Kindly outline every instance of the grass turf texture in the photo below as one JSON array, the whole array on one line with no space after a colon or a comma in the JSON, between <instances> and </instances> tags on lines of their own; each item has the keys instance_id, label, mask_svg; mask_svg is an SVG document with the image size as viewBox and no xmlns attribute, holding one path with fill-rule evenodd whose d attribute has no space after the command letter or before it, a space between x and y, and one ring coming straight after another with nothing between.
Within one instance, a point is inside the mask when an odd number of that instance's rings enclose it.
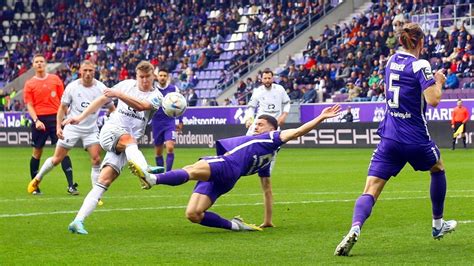
<instances>
[{"instance_id":1,"label":"grass turf texture","mask_svg":"<svg viewBox=\"0 0 474 266\"><path fill-rule=\"evenodd\" d=\"M154 263L183 264L366 264L394 263L427 264L471 264L474 258L474 150L442 150L442 157L447 168L448 190L445 211L445 218L461 221L456 232L437 242L431 238L431 206L429 196L429 173L415 172L407 165L399 175L389 182L363 229L361 236L350 257L333 257L334 249L349 229L354 202L363 189L368 164L372 149L281 149L272 181L275 201L274 210L274 224L278 227L266 229L262 232L234 232L204 227L190 223L184 217L185 207L195 182L179 187L155 187L149 191L140 191L138 180L126 170L103 197L105 205L98 208L86 221L87 236L70 234L66 227L74 217L90 187L90 166L87 153L75 148L70 154L73 164L75 181L79 183L80 197L66 195L66 181L60 166L53 170L41 183L42 196L33 196L28 194L30 148L0 148L0 264L62 264L69 263L92 264L150 264ZM242 177L231 192L219 199L212 210L227 218L240 214L247 222L259 224L263 221L262 196L258 176ZM200 156L213 154L213 150L177 148L176 153L175 168L192 163ZM153 149L143 149L149 162L154 162ZM54 151L49 148L44 150L42 163Z\"/></svg>"}]
</instances>

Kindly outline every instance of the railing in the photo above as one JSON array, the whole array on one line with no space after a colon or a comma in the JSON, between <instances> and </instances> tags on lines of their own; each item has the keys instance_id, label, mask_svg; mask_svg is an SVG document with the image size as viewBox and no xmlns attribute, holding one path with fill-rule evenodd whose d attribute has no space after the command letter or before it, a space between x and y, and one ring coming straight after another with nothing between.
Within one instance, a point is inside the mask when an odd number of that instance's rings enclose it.
<instances>
[{"instance_id":1,"label":"railing","mask_svg":"<svg viewBox=\"0 0 474 266\"><path fill-rule=\"evenodd\" d=\"M218 84L216 88L224 91L229 88L237 82L242 76L251 71L255 69L257 65L264 61L270 56L275 53L279 51L288 44L289 41L297 37L301 33L305 30L313 25L315 21L325 16L327 12L342 3L342 1L326 1L323 8L320 12L316 14L312 14L311 9L307 16L305 16L301 23L295 25L290 29L276 37L278 42L278 46L276 50L272 51L267 51L271 44L266 44L262 50L258 53L248 58L242 66L229 70L234 73L232 77L225 82Z\"/></svg>"},{"instance_id":2,"label":"railing","mask_svg":"<svg viewBox=\"0 0 474 266\"><path fill-rule=\"evenodd\" d=\"M420 24L422 28L425 32L429 32L442 26L446 28L456 25L457 26L464 25L472 31L474 28L474 18L473 14L474 10L474 4L462 4L458 5L446 5L437 7L429 8L425 8L422 14L414 15L411 17L411 21Z\"/></svg>"}]
</instances>

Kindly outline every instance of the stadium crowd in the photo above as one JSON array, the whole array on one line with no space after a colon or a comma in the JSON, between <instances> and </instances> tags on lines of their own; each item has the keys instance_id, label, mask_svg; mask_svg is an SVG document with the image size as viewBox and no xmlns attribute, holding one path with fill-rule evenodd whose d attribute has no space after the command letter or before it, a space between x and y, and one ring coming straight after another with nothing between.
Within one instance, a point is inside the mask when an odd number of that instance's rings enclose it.
<instances>
[{"instance_id":1,"label":"stadium crowd","mask_svg":"<svg viewBox=\"0 0 474 266\"><path fill-rule=\"evenodd\" d=\"M172 70L179 86L186 92L197 85L199 81L196 71L207 70L209 63L222 58L225 43L237 29L242 13L239 7L253 4L248 1L233 2L229 1L156 1L146 0L134 2L109 0L105 1L42 1L41 6L36 0L32 0L29 8L35 15L33 20L16 20L14 16L27 10L22 1L17 1L13 7L3 6L0 16L2 21L9 21L8 26L0 25L0 32L12 36L21 36L14 49L0 68L0 80L8 82L27 71L31 65L31 56L36 53L43 53L48 61L65 63L67 67L58 72L65 84L77 78L79 61L86 59L96 62L98 66L99 79L109 86L134 75L134 66L141 60L150 60L155 66ZM226 58L225 64L216 77L223 83L228 82L237 68L247 64L247 59L262 51L273 52L284 33L288 33L291 26L301 31L303 18L308 14L320 14L325 1L310 3L303 1L289 2L285 5L265 1L256 3L262 6L250 5L254 16L248 16L248 27L244 42L253 44L251 49L243 49L243 43ZM8 47L3 38L0 42L0 54L6 53ZM210 17L211 10L220 11L218 16Z\"/></svg>"},{"instance_id":2,"label":"stadium crowd","mask_svg":"<svg viewBox=\"0 0 474 266\"><path fill-rule=\"evenodd\" d=\"M291 39L294 33L303 30L308 18L315 20L331 7L328 1L290 1L278 3L271 1L244 1L237 4L231 1L160 1L144 0L135 2L111 0L101 1L44 0L41 6L37 0L32 0L29 8L37 16L32 20L15 20L13 15L26 11L22 1L17 1L12 8L4 5L0 15L1 21L9 21L9 27L0 24L0 33L22 36L0 70L0 80L7 82L27 71L31 64L31 56L35 53L43 53L49 62L62 62L67 66L57 72L66 84L78 77L79 62L87 58L98 65L99 79L109 86L135 75L134 67L140 60L149 60L156 66L171 70L175 81L185 95L193 89L198 97L210 99L197 101L201 105L217 105L214 99L223 88L248 71L247 65L263 61L263 55L275 52L281 44ZM309 39L302 58L289 57L284 68L277 69L277 81L283 85L294 102L321 102L331 98L335 101L380 101L384 99L383 72L381 68L398 47L396 30L413 15L441 6L445 7L454 1L393 1L376 1L370 10L354 17L350 23L326 25L320 37ZM448 78L446 88L474 88L472 80L474 53L472 36L463 25L449 33L441 27L435 34L427 34L423 57L431 62L434 69L445 68ZM239 81L238 90L232 99L227 99L223 104L245 104L250 97L252 90L260 84L259 76ZM242 15L241 6L249 6L247 20L247 28L241 45L236 49L228 51L228 41L239 26ZM215 83L208 84L214 93L204 95L201 84L202 73L215 69ZM21 103L3 100L6 109L21 108ZM8 47L4 40L0 40L0 54L5 53ZM457 5L457 14L462 14L468 6ZM9 92L3 92L4 99L12 98ZM223 64L217 68L210 68L217 61ZM211 16L212 11L219 11L219 15ZM468 1L455 1L460 5Z\"/></svg>"},{"instance_id":3,"label":"stadium crowd","mask_svg":"<svg viewBox=\"0 0 474 266\"><path fill-rule=\"evenodd\" d=\"M310 37L305 50L301 59L288 58L284 68L275 70L280 77L280 84L284 86L292 101L305 103L322 102L331 97L335 101L384 101L384 66L388 59L399 47L396 32L404 22L407 22L412 15L425 11L449 8L455 1L425 1L415 4L411 1L391 1L381 4L378 0L367 13L362 13L352 19L349 24L336 24L331 27L326 24L320 38ZM433 70L444 68L447 76L446 89L465 89L474 88L474 44L472 33L468 32L464 24L459 27L448 23L448 26L453 26L452 32L448 33L441 24L435 34L427 33L425 39L425 47L421 57L431 62ZM234 99L229 100L237 103L244 104L254 88L260 84L258 76L240 82ZM461 5L469 1L456 1L458 15L467 13L468 5Z\"/></svg>"}]
</instances>

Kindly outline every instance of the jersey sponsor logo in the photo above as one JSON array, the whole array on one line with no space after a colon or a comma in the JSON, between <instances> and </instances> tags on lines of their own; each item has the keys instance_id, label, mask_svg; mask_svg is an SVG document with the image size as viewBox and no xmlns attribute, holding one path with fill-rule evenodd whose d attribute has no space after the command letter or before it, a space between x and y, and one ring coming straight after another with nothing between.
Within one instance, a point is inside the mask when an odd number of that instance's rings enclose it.
<instances>
[{"instance_id":1,"label":"jersey sponsor logo","mask_svg":"<svg viewBox=\"0 0 474 266\"><path fill-rule=\"evenodd\" d=\"M138 115L137 111L130 107L128 107L128 110L133 112L129 112L122 110L124 109L118 109L118 113L119 113L126 116L133 118L138 119L142 121L145 121L145 117L142 117Z\"/></svg>"},{"instance_id":2,"label":"jersey sponsor logo","mask_svg":"<svg viewBox=\"0 0 474 266\"><path fill-rule=\"evenodd\" d=\"M80 106L81 104L81 107L86 108L90 105L90 102L81 102Z\"/></svg>"},{"instance_id":3,"label":"jersey sponsor logo","mask_svg":"<svg viewBox=\"0 0 474 266\"><path fill-rule=\"evenodd\" d=\"M275 104L269 104L268 107L269 110L274 110L276 108Z\"/></svg>"},{"instance_id":4,"label":"jersey sponsor logo","mask_svg":"<svg viewBox=\"0 0 474 266\"><path fill-rule=\"evenodd\" d=\"M411 113L406 112L404 113L392 111L390 111L389 114L394 117L404 119L410 119L412 117Z\"/></svg>"},{"instance_id":5,"label":"jersey sponsor logo","mask_svg":"<svg viewBox=\"0 0 474 266\"><path fill-rule=\"evenodd\" d=\"M135 113L136 115L137 111L136 110L129 106L126 108L130 111Z\"/></svg>"},{"instance_id":6,"label":"jersey sponsor logo","mask_svg":"<svg viewBox=\"0 0 474 266\"><path fill-rule=\"evenodd\" d=\"M425 79L425 80L429 80L433 79L433 75L430 69L429 69L425 67L426 68L422 68L421 70Z\"/></svg>"},{"instance_id":7,"label":"jersey sponsor logo","mask_svg":"<svg viewBox=\"0 0 474 266\"><path fill-rule=\"evenodd\" d=\"M56 95L56 91L51 91L51 97L55 97Z\"/></svg>"}]
</instances>

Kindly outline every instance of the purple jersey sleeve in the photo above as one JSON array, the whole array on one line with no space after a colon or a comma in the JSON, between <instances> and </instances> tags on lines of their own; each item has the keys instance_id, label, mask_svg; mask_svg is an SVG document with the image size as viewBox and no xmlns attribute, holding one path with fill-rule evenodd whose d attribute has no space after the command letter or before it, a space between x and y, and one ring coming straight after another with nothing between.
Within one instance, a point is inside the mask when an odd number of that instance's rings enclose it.
<instances>
[{"instance_id":1,"label":"purple jersey sleeve","mask_svg":"<svg viewBox=\"0 0 474 266\"><path fill-rule=\"evenodd\" d=\"M423 91L434 84L435 84L435 81L433 76L431 67L429 62L426 60L421 59L416 61L412 64L415 75L420 84L420 86L422 90Z\"/></svg>"}]
</instances>

